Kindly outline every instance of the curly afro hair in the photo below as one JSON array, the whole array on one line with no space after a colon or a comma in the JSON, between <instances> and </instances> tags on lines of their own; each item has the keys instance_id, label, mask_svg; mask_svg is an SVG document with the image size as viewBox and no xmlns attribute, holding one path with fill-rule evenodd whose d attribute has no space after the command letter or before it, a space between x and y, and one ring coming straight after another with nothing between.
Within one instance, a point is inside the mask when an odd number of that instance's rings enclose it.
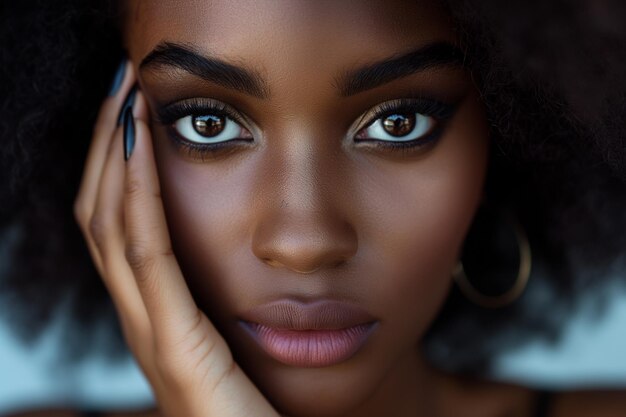
<instances>
[{"instance_id":1,"label":"curly afro hair","mask_svg":"<svg viewBox=\"0 0 626 417\"><path fill-rule=\"evenodd\" d=\"M521 300L496 312L472 305L455 289L427 336L426 350L436 364L455 371L483 372L494 354L533 335L558 336L559 321L545 318L566 314L582 293L598 287L623 263L626 244L626 34L626 5L618 0L541 1L537 0L447 0L466 56L466 63L485 104L493 138L486 190L490 203L513 210L528 234L536 267L531 278L545 282L553 295L531 303ZM108 82L123 54L114 1L4 2L0 7L0 167L3 179L0 185L0 248L9 261L1 267L3 303L17 332L26 340L33 340L43 329L58 306L68 306L72 313L73 356L90 349L90 333L101 322L116 335L108 352L124 352L111 301L98 278L71 212L99 103L107 93Z\"/></svg>"}]
</instances>

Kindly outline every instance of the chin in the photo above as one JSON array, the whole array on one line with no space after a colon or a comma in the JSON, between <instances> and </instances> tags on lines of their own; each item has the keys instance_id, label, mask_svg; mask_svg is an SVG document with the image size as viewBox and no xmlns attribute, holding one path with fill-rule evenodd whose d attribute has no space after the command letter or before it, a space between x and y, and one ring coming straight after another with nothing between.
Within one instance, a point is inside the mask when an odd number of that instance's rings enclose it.
<instances>
[{"instance_id":1,"label":"chin","mask_svg":"<svg viewBox=\"0 0 626 417\"><path fill-rule=\"evenodd\" d=\"M357 375L342 374L338 370L335 375L325 375L321 372L315 372L308 369L301 371L302 375L289 378L284 381L273 380L263 385L263 392L267 386L267 396L281 414L291 417L335 417L346 416L355 410L373 394L377 387L379 382L372 379L367 380Z\"/></svg>"},{"instance_id":2,"label":"chin","mask_svg":"<svg viewBox=\"0 0 626 417\"><path fill-rule=\"evenodd\" d=\"M383 367L374 368L371 360L355 358L333 366L314 368L299 368L281 364L276 362L248 364L257 366L242 366L256 385L283 416L294 417L338 417L348 415L356 410L375 393L384 378L385 374Z\"/></svg>"}]
</instances>

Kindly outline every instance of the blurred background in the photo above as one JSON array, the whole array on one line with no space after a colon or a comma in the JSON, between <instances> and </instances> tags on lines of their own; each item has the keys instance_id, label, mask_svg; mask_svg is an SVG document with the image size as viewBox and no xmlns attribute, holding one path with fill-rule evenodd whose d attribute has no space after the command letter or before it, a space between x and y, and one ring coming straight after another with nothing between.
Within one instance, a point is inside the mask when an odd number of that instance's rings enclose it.
<instances>
[{"instance_id":1,"label":"blurred background","mask_svg":"<svg viewBox=\"0 0 626 417\"><path fill-rule=\"evenodd\" d=\"M605 388L626 388L626 270L617 268L599 285L590 285L588 289L576 287L577 300L566 309L552 302L570 297L539 279L531 279L521 301L534 311L534 319L559 324L559 337L530 339L515 343L494 359L489 378L540 388L559 390ZM622 56L610 48L596 48L595 45L615 45L604 41L624 36L625 2L620 0L550 1L512 0L508 2L480 0L481 5L489 4L508 51L512 51L510 59L516 69L527 60L535 65L529 69L564 91L581 112L601 112L595 108L603 94L619 92L616 80L622 80L626 72ZM51 324L38 338L27 344L10 331L15 317L10 305L0 296L0 416L21 410L62 407L82 409L143 409L153 404L150 388L130 355L113 360L95 353L74 361L67 360L72 341L68 339L69 309L60 308L50 320ZM39 53L41 62L72 58L59 53L54 47L65 39L66 22L59 19L45 19L49 26L10 22L2 15L11 2L1 2L0 7L0 42L6 51L0 70L5 70L11 62L20 70L15 73L49 71L35 59ZM44 101L59 102L64 113L66 103L59 99L63 84L37 83L28 80L12 90L16 97L31 94L34 102L25 105L34 106ZM624 96L620 96L591 128L616 141L624 139L617 123L623 119ZM28 37L32 32L38 35L31 42L42 50L26 51L18 62L13 60L21 47L17 40ZM106 39L100 44L80 45L82 49L92 49L90 57L106 56ZM5 275L2 267L7 264L5 239L0 234L0 285ZM0 90L1 109L17 113L21 110ZM99 98L96 94L81 101L71 97L77 107L94 107ZM95 331L96 344L108 345L110 333ZM58 3L40 1L38 7L49 7L54 17ZM593 65L602 62L605 52L613 66L598 69ZM618 166L619 148L606 149ZM62 29L58 37L50 37L55 25ZM66 181L60 181L57 190L68 189ZM0 210L8 206L9 199L1 201ZM601 209L599 201L593 201L593 210ZM519 43L517 38L529 36L526 43ZM110 58L111 72L117 63ZM573 47L562 52L564 43ZM0 178L0 189L7 183ZM46 183L35 183L45 189Z\"/></svg>"}]
</instances>

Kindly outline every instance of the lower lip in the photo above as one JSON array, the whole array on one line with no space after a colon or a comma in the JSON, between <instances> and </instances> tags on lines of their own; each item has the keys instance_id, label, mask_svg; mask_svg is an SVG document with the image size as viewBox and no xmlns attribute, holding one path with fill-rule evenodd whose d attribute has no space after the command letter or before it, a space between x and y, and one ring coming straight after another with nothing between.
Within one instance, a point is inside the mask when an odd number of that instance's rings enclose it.
<instances>
[{"instance_id":1,"label":"lower lip","mask_svg":"<svg viewBox=\"0 0 626 417\"><path fill-rule=\"evenodd\" d=\"M344 361L353 356L364 344L373 331L376 323L368 323L344 329L330 330L299 330L277 329L254 323L242 322L244 328L249 331L265 352L275 359L287 365L305 367L321 367L333 365Z\"/></svg>"}]
</instances>

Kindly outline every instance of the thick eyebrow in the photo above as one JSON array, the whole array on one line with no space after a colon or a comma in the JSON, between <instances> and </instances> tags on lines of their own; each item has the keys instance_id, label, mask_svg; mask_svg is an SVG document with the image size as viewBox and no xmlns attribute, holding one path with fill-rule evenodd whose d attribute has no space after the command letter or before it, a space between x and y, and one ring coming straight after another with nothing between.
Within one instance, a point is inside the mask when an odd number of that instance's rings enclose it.
<instances>
[{"instance_id":1,"label":"thick eyebrow","mask_svg":"<svg viewBox=\"0 0 626 417\"><path fill-rule=\"evenodd\" d=\"M262 77L257 73L249 69L228 63L216 57L204 56L185 45L168 42L164 42L157 45L142 61L140 65L140 70L155 70L165 67L171 67L178 68L215 84L242 92L248 95L263 99L269 97L269 91Z\"/></svg>"},{"instance_id":2,"label":"thick eyebrow","mask_svg":"<svg viewBox=\"0 0 626 417\"><path fill-rule=\"evenodd\" d=\"M408 53L392 57L352 70L346 71L335 78L335 84L342 97L350 96L382 85L397 79L434 67L464 67L464 54L458 47L446 42L440 42L427 45Z\"/></svg>"}]
</instances>

